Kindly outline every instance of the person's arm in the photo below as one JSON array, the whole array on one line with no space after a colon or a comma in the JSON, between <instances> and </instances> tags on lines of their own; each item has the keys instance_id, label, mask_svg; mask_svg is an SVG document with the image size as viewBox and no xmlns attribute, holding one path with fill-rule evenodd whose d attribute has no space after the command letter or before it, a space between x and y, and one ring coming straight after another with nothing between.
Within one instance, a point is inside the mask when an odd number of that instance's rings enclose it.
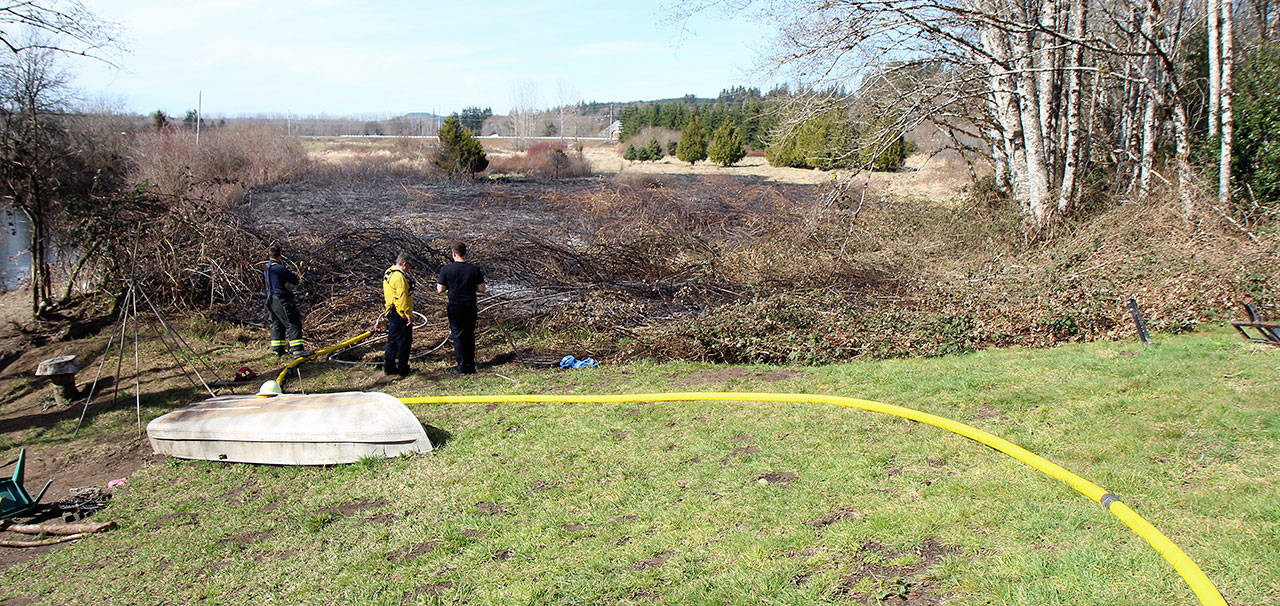
<instances>
[{"instance_id":1,"label":"person's arm","mask_svg":"<svg viewBox=\"0 0 1280 606\"><path fill-rule=\"evenodd\" d=\"M436 294L443 293L446 291L444 284L437 282L436 287Z\"/></svg>"},{"instance_id":2,"label":"person's arm","mask_svg":"<svg viewBox=\"0 0 1280 606\"><path fill-rule=\"evenodd\" d=\"M477 268L478 282L476 289L477 294L486 294L487 289L483 272Z\"/></svg>"},{"instance_id":3,"label":"person's arm","mask_svg":"<svg viewBox=\"0 0 1280 606\"><path fill-rule=\"evenodd\" d=\"M298 276L287 267L282 265L282 281L286 286L291 285L296 286L300 284L300 280Z\"/></svg>"}]
</instances>

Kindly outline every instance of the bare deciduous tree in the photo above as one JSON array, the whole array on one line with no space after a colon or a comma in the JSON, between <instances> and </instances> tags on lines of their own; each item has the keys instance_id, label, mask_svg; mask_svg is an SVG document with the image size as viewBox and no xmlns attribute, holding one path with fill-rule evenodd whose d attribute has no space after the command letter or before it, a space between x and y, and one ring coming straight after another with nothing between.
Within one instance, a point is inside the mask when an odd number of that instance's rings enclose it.
<instances>
[{"instance_id":1,"label":"bare deciduous tree","mask_svg":"<svg viewBox=\"0 0 1280 606\"><path fill-rule=\"evenodd\" d=\"M856 97L863 83L888 71L903 75L918 66L933 65L934 77L896 80L904 85L895 98L900 114L908 117L894 126L902 128L923 120L930 121L964 152L985 155L993 168L996 184L1020 207L1032 236L1052 229L1058 218L1072 212L1081 193L1081 175L1099 165L1111 172L1104 185L1115 195L1147 196L1158 183L1176 184L1189 215L1197 192L1190 160L1190 140L1184 44L1190 26L1201 22L1203 5L1187 0L919 0L908 2L873 0L764 0L748 3L709 0L685 9L694 12L712 4L749 6L782 25L768 66L776 74L785 73L815 90L853 89ZM1174 147L1177 175L1164 175L1164 150ZM797 103L792 108L803 114L807 108ZM794 116L782 126L803 121Z\"/></svg>"},{"instance_id":2,"label":"bare deciduous tree","mask_svg":"<svg viewBox=\"0 0 1280 606\"><path fill-rule=\"evenodd\" d=\"M513 87L511 99L512 104L511 117L518 149L527 149L529 137L535 136L536 116L538 101L538 88L532 81L526 81Z\"/></svg>"},{"instance_id":3,"label":"bare deciduous tree","mask_svg":"<svg viewBox=\"0 0 1280 606\"><path fill-rule=\"evenodd\" d=\"M41 49L105 60L100 51L107 49L116 43L116 24L101 19L78 0L10 0L0 3L0 41L11 53L18 54L28 50ZM41 34L47 37L33 37L31 33Z\"/></svg>"}]
</instances>

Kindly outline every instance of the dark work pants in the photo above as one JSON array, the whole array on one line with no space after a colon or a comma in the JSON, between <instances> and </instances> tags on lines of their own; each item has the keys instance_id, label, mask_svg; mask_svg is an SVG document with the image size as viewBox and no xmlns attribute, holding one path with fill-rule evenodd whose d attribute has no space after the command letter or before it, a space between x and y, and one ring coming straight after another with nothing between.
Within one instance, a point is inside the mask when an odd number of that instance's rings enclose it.
<instances>
[{"instance_id":1,"label":"dark work pants","mask_svg":"<svg viewBox=\"0 0 1280 606\"><path fill-rule=\"evenodd\" d=\"M383 368L386 373L407 373L409 369L409 360L412 341L412 323L395 312L394 307L387 312L388 332Z\"/></svg>"},{"instance_id":2,"label":"dark work pants","mask_svg":"<svg viewBox=\"0 0 1280 606\"><path fill-rule=\"evenodd\" d=\"M294 301L290 298L268 295L267 307L270 324L270 336L273 349L283 349L287 344L293 349L301 349L303 345L300 315Z\"/></svg>"},{"instance_id":3,"label":"dark work pants","mask_svg":"<svg viewBox=\"0 0 1280 606\"><path fill-rule=\"evenodd\" d=\"M458 371L464 373L475 373L475 329L477 317L477 308L475 304L462 304L448 303L447 308L447 314L450 325L450 332L455 354Z\"/></svg>"}]
</instances>

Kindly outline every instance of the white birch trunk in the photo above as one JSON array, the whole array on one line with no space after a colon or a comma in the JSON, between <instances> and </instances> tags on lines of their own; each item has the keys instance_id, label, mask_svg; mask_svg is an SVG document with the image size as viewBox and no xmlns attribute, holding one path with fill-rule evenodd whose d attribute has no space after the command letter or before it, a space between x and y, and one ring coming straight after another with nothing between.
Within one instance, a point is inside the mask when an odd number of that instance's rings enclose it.
<instances>
[{"instance_id":1,"label":"white birch trunk","mask_svg":"<svg viewBox=\"0 0 1280 606\"><path fill-rule=\"evenodd\" d=\"M1017 193L1025 190L1026 165L1023 150L1021 121L1013 78L1005 66L1010 59L1008 46L1001 33L990 26L982 31L981 38L987 52L996 59L988 65L992 107L999 129L999 137L993 139L992 145L1002 147L1002 162L1005 166L1004 182L1000 184L1017 200L1023 202L1026 198ZM998 170L996 178L1002 178Z\"/></svg>"},{"instance_id":2,"label":"white birch trunk","mask_svg":"<svg viewBox=\"0 0 1280 606\"><path fill-rule=\"evenodd\" d=\"M1213 138L1219 134L1219 126L1221 67L1220 49L1221 45L1220 27L1221 13L1220 0L1207 0L1207 19L1209 78L1208 138Z\"/></svg>"},{"instance_id":3,"label":"white birch trunk","mask_svg":"<svg viewBox=\"0 0 1280 606\"><path fill-rule=\"evenodd\" d=\"M1159 90L1159 66L1151 40L1155 38L1155 31L1158 8L1157 0L1148 0L1142 23L1142 31L1145 35L1144 50L1146 54L1143 65L1145 103L1142 122L1142 144L1137 189L1136 193L1139 198L1145 198L1149 193L1158 133L1157 112L1160 99Z\"/></svg>"},{"instance_id":4,"label":"white birch trunk","mask_svg":"<svg viewBox=\"0 0 1280 606\"><path fill-rule=\"evenodd\" d=\"M1157 84L1153 81L1148 84L1147 99L1143 119L1142 146L1137 191L1138 198L1146 197L1149 193L1151 177L1153 169L1156 144L1156 139L1158 135L1158 118L1157 111L1159 103L1159 95L1156 90Z\"/></svg>"},{"instance_id":5,"label":"white birch trunk","mask_svg":"<svg viewBox=\"0 0 1280 606\"><path fill-rule=\"evenodd\" d=\"M1176 145L1176 155L1178 170L1178 184L1180 200L1182 204L1185 217L1190 221L1194 216L1195 187L1190 157L1190 142L1189 127L1185 103L1180 99L1174 99L1174 121Z\"/></svg>"},{"instance_id":6,"label":"white birch trunk","mask_svg":"<svg viewBox=\"0 0 1280 606\"><path fill-rule=\"evenodd\" d=\"M1233 0L1221 0L1221 60L1222 65L1220 87L1221 85L1221 135L1219 197L1219 205L1226 209L1231 200L1231 170L1233 126L1232 103L1233 39Z\"/></svg>"},{"instance_id":7,"label":"white birch trunk","mask_svg":"<svg viewBox=\"0 0 1280 606\"><path fill-rule=\"evenodd\" d=\"M1082 128L1080 122L1083 99L1082 81L1083 47L1076 43L1071 49L1067 66L1068 89L1067 93L1066 146L1063 156L1063 174L1057 207L1060 215L1073 206L1076 175L1080 165ZM1072 37L1079 40L1084 38L1087 13L1087 0L1071 0L1070 15Z\"/></svg>"},{"instance_id":8,"label":"white birch trunk","mask_svg":"<svg viewBox=\"0 0 1280 606\"><path fill-rule=\"evenodd\" d=\"M1017 79L1026 162L1026 199L1027 218L1034 233L1041 233L1048 224L1049 202L1049 172L1046 164L1045 151L1040 128L1041 122L1040 117L1041 111L1037 88L1037 79L1033 67L1032 45L1029 34L1012 35L1014 56L1018 59Z\"/></svg>"},{"instance_id":9,"label":"white birch trunk","mask_svg":"<svg viewBox=\"0 0 1280 606\"><path fill-rule=\"evenodd\" d=\"M1054 114L1052 110L1054 103L1054 81L1056 73L1056 54L1054 47L1058 42L1057 38L1042 33L1038 35L1039 49L1035 66L1038 70L1038 90L1040 114L1039 122L1042 140L1045 148L1046 163L1052 172L1057 144L1054 138ZM1056 31L1058 7L1057 0L1043 0L1039 19L1041 27L1046 31Z\"/></svg>"}]
</instances>

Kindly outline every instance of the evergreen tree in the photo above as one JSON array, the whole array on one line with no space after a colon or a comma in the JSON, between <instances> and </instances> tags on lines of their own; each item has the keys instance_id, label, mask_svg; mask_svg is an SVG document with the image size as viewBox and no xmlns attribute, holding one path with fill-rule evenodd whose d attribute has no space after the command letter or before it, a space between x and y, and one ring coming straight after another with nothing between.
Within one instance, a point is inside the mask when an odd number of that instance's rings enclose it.
<instances>
[{"instance_id":1,"label":"evergreen tree","mask_svg":"<svg viewBox=\"0 0 1280 606\"><path fill-rule=\"evenodd\" d=\"M666 155L675 156L677 151L678 145L678 140L669 140L666 146Z\"/></svg>"},{"instance_id":2,"label":"evergreen tree","mask_svg":"<svg viewBox=\"0 0 1280 606\"><path fill-rule=\"evenodd\" d=\"M659 160L663 158L664 154L662 147L656 138L652 138L647 146L648 157L652 160Z\"/></svg>"},{"instance_id":3,"label":"evergreen tree","mask_svg":"<svg viewBox=\"0 0 1280 606\"><path fill-rule=\"evenodd\" d=\"M707 154L710 160L727 167L742 159L746 154L742 140L735 125L730 122L726 122L714 132Z\"/></svg>"},{"instance_id":4,"label":"evergreen tree","mask_svg":"<svg viewBox=\"0 0 1280 606\"><path fill-rule=\"evenodd\" d=\"M772 166L789 166L803 168L818 168L824 170L849 166L852 159L849 150L857 149L857 134L840 109L834 109L814 116L797 126L784 136L774 140L766 150L766 158Z\"/></svg>"},{"instance_id":5,"label":"evergreen tree","mask_svg":"<svg viewBox=\"0 0 1280 606\"><path fill-rule=\"evenodd\" d=\"M486 107L482 109L475 106L463 108L459 117L460 124L473 134L480 135L484 121L493 115L491 108Z\"/></svg>"},{"instance_id":6,"label":"evergreen tree","mask_svg":"<svg viewBox=\"0 0 1280 606\"><path fill-rule=\"evenodd\" d=\"M484 170L489 163L480 142L469 131L462 127L457 116L450 116L443 122L438 133L439 147L433 162L438 167L452 175L461 174L472 174Z\"/></svg>"},{"instance_id":7,"label":"evergreen tree","mask_svg":"<svg viewBox=\"0 0 1280 606\"><path fill-rule=\"evenodd\" d=\"M627 149L623 156L625 160L632 161L637 160L637 150L633 143Z\"/></svg>"},{"instance_id":8,"label":"evergreen tree","mask_svg":"<svg viewBox=\"0 0 1280 606\"><path fill-rule=\"evenodd\" d=\"M695 114L684 129L678 146L676 155L679 160L692 164L707 157L707 147L706 134L699 116Z\"/></svg>"}]
</instances>

